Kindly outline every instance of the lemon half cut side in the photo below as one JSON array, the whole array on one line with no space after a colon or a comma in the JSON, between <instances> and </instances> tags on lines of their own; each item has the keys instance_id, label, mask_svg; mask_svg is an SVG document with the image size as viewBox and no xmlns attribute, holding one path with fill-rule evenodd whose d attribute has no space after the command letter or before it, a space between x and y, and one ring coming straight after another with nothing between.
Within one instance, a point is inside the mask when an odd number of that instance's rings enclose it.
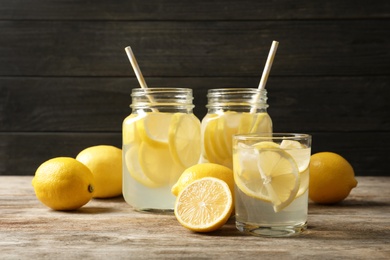
<instances>
[{"instance_id":1,"label":"lemon half cut side","mask_svg":"<svg viewBox=\"0 0 390 260\"><path fill-rule=\"evenodd\" d=\"M233 198L229 186L223 181L217 178L211 177L206 177L195 181L189 185L183 190L180 192L175 204L174 213L179 223L188 229L197 232L210 232L218 229L226 223L232 213L233 207Z\"/></svg>"}]
</instances>

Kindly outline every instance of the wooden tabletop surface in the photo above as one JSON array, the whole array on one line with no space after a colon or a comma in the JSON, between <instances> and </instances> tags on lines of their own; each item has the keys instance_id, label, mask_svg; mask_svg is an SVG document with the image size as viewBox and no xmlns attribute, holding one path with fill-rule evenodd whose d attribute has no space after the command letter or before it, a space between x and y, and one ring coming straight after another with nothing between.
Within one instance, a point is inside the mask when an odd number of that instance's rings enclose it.
<instances>
[{"instance_id":1,"label":"wooden tabletop surface","mask_svg":"<svg viewBox=\"0 0 390 260\"><path fill-rule=\"evenodd\" d=\"M103 200L93 200L79 210L72 212L59 212L48 209L36 199L31 183L32 176L0 176L0 259L126 259L298 259L390 259L390 177L358 177L358 187L353 190L348 198L340 204L329 206L309 204L308 230L300 236L287 238L261 238L241 234L236 230L233 218L221 229L213 233L199 234L188 231L179 224L173 215L158 215L135 212L122 198Z\"/></svg>"}]
</instances>

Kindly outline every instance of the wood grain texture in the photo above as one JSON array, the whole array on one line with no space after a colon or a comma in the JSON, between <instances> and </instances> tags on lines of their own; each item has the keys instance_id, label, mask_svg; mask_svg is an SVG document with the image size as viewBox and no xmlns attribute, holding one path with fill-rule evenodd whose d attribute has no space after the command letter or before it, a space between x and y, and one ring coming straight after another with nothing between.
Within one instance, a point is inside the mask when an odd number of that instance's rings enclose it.
<instances>
[{"instance_id":1,"label":"wood grain texture","mask_svg":"<svg viewBox=\"0 0 390 260\"><path fill-rule=\"evenodd\" d=\"M113 2L108 2L104 0L97 0L83 4L76 0L59 1L41 0L15 0L11 1L0 0L0 19L25 20L262 20L285 19L289 20L296 19L355 19L390 18L390 3L386 0L364 1L348 0L341 1L335 0L329 0L325 2L317 2L302 0L291 1L287 0L270 1L234 0L215 1L203 0L194 1L188 0L134 0L130 1L122 0L117 0Z\"/></svg>"},{"instance_id":2,"label":"wood grain texture","mask_svg":"<svg viewBox=\"0 0 390 260\"><path fill-rule=\"evenodd\" d=\"M0 131L13 132L53 132L57 131L82 132L120 132L123 119L132 111L129 107L131 101L130 93L132 88L139 87L136 78L86 77L79 78L37 77L10 77L2 79L0 102ZM271 77L268 82L268 99L269 107L268 111L274 121L275 131L303 131L318 132L339 131L343 132L390 131L390 92L388 83L390 77ZM206 114L207 90L212 88L235 87L256 87L259 81L258 77L165 77L161 78L148 78L149 86L164 86L185 87L193 89L195 107L193 112L201 120Z\"/></svg>"},{"instance_id":3,"label":"wood grain texture","mask_svg":"<svg viewBox=\"0 0 390 260\"><path fill-rule=\"evenodd\" d=\"M313 151L329 150L340 153L352 162L358 175L390 175L386 165L390 125L390 90L390 37L390 2L386 0L367 1L363 0L327 1L323 2L303 0L260 1L252 0L235 1L139 0L97 1L0 0L0 175L30 175L41 162L51 157L76 154L87 145L106 143L120 147L121 122L130 113L130 91L138 85L124 50L124 46L132 46L149 86L190 87L194 92L195 114L201 119L206 113L206 89L225 87L257 87L272 40L278 40L280 44L267 86L270 107L269 112L273 120L275 131L306 132L313 134Z\"/></svg>"},{"instance_id":4,"label":"wood grain texture","mask_svg":"<svg viewBox=\"0 0 390 260\"><path fill-rule=\"evenodd\" d=\"M390 29L390 20L322 20L318 21L186 21L179 22L175 21L154 22L150 21L128 22L96 21L0 21L0 30L2 34L0 41L0 56L2 60L0 67L0 76L128 76L133 74L123 48L131 44L144 76L256 76L260 77L272 40L280 40L277 57L272 69L272 76L276 76L373 75L387 75L390 67L390 38L386 36Z\"/></svg>"},{"instance_id":5,"label":"wood grain texture","mask_svg":"<svg viewBox=\"0 0 390 260\"><path fill-rule=\"evenodd\" d=\"M204 234L193 233L180 226L174 216L146 214L136 212L120 198L104 200L93 200L77 211L67 212L52 211L41 204L35 197L31 182L31 177L0 176L0 241L1 257L5 259L54 259L76 258L91 259L128 259L234 259L253 259L261 256L261 259L341 259L390 259L390 221L388 217L390 213L389 191L390 177L358 177L359 184L345 201L336 205L326 206L309 203L308 231L299 237L285 238L261 238L244 235L236 230L233 218L221 229L215 232Z\"/></svg>"}]
</instances>

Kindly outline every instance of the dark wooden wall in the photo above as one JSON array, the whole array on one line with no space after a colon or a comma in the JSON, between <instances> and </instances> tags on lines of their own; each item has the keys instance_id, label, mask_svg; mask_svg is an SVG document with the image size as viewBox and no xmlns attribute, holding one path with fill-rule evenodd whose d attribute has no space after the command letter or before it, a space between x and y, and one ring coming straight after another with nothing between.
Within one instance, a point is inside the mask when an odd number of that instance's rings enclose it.
<instances>
[{"instance_id":1,"label":"dark wooden wall","mask_svg":"<svg viewBox=\"0 0 390 260\"><path fill-rule=\"evenodd\" d=\"M205 116L206 89L224 87L257 87L272 40L278 40L280 44L267 86L270 106L269 112L274 122L274 131L306 132L313 135L313 152L333 151L341 154L353 164L357 175L390 175L388 163L390 158L390 1L386 0L335 0L321 1L299 0L292 1L230 0L209 1L157 0L110 1L0 0L0 175L33 175L36 168L44 161L55 156L74 156L85 147L98 144L121 146L121 122L130 112L130 91L138 85L123 48L131 44L149 86L171 86L192 88L195 96L195 114L200 118Z\"/></svg>"}]
</instances>

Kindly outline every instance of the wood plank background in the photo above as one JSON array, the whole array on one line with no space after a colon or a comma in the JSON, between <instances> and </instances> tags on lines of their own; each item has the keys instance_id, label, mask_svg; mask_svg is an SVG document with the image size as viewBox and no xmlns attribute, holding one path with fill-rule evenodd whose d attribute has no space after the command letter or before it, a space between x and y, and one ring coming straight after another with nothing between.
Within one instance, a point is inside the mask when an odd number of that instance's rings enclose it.
<instances>
[{"instance_id":1,"label":"wood plank background","mask_svg":"<svg viewBox=\"0 0 390 260\"><path fill-rule=\"evenodd\" d=\"M217 1L143 0L94 1L0 0L0 175L33 175L36 168L44 161L55 156L74 156L88 145L109 144L121 147L121 122L130 112L130 91L138 85L123 48L131 44L149 86L191 87L194 92L195 114L201 119L207 112L205 106L207 89L225 87L257 87L272 40L278 40L280 44L267 86L270 107L269 112L274 122L274 131L306 132L313 135L313 152L334 151L348 159L354 167L357 175L390 175L388 168L390 137L390 1L384 0L369 1L335 0L322 2L305 0L292 1L222 0Z\"/></svg>"}]
</instances>

